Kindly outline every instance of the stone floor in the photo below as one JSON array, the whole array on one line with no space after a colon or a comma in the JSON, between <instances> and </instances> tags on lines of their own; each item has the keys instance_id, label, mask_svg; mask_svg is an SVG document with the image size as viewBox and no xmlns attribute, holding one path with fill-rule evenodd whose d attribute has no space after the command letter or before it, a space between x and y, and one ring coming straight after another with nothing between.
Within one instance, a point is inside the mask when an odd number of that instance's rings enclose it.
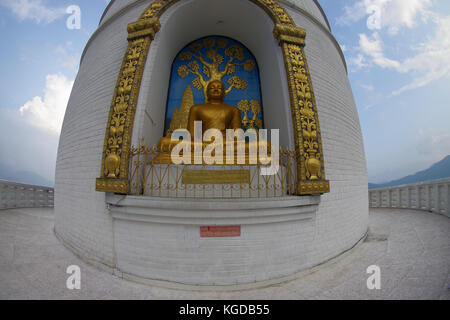
<instances>
[{"instance_id":1,"label":"stone floor","mask_svg":"<svg viewBox=\"0 0 450 320\"><path fill-rule=\"evenodd\" d=\"M450 219L444 216L411 210L375 209L370 210L370 230L368 239L342 256L316 268L298 275L293 281L260 289L231 292L193 292L168 289L129 282L97 269L83 262L60 244L53 233L53 211L49 209L17 209L13 210L0 211L0 299L187 299L191 300L214 299L236 300L245 299L443 299L450 300ZM81 290L67 290L66 285L66 268L70 265L78 265L81 269ZM366 283L368 276L366 270L369 265L378 265L381 269L381 290L368 290Z\"/></svg>"}]
</instances>

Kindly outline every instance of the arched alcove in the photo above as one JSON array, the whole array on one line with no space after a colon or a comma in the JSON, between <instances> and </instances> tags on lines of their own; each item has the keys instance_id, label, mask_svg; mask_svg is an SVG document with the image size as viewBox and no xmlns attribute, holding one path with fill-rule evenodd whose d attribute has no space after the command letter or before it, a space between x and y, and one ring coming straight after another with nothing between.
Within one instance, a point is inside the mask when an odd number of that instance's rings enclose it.
<instances>
[{"instance_id":1,"label":"arched alcove","mask_svg":"<svg viewBox=\"0 0 450 320\"><path fill-rule=\"evenodd\" d=\"M149 145L155 145L161 137L164 130L165 112L167 101L172 63L177 55L188 43L207 36L218 35L230 38L240 42L251 51L258 63L259 68L265 125L265 129L280 129L280 144L285 147L294 148L294 136L287 79L282 52L275 38L266 36L273 33L274 23L265 11L250 1L230 0L225 1L215 0L189 0L179 2L170 7L160 18L161 27L151 45L142 81L139 99L137 106L135 123L132 140L132 144L136 145L143 140Z\"/></svg>"}]
</instances>

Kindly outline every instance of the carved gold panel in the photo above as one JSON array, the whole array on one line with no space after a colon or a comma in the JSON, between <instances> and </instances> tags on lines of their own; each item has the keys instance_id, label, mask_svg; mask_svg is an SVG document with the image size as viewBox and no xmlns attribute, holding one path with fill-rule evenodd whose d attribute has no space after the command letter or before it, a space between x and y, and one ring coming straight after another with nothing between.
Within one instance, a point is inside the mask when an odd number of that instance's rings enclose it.
<instances>
[{"instance_id":1,"label":"carved gold panel","mask_svg":"<svg viewBox=\"0 0 450 320\"><path fill-rule=\"evenodd\" d=\"M182 175L182 183L185 184L250 184L250 174L249 170L183 170Z\"/></svg>"}]
</instances>

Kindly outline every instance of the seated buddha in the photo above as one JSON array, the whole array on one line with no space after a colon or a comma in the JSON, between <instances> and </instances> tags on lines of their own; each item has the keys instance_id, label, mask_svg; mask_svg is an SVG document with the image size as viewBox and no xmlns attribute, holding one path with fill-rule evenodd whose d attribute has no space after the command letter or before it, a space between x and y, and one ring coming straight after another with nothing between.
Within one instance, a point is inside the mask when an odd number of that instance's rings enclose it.
<instances>
[{"instance_id":1,"label":"seated buddha","mask_svg":"<svg viewBox=\"0 0 450 320\"><path fill-rule=\"evenodd\" d=\"M223 144L223 164L226 164L226 159L227 146L230 142L226 140L226 134L229 129L235 130L242 129L241 124L241 112L236 108L230 105L224 104L225 92L225 87L221 80L216 80L209 83L207 90L207 103L192 106L190 110L187 129L190 134L191 139L190 143L192 158L192 163L194 163L194 150L201 149L203 151L215 141L202 141L205 132L211 129L215 129L221 132ZM159 155L153 161L153 163L172 163L170 155L172 151L182 140L174 140L170 137L163 137L158 144ZM249 159L250 149L259 152L259 146L263 144L270 158L270 143L262 140L258 142L256 141L245 142L245 164L250 163ZM233 138L234 144L234 164L238 164L238 141ZM198 122L201 122L201 132L196 132L195 128Z\"/></svg>"}]
</instances>

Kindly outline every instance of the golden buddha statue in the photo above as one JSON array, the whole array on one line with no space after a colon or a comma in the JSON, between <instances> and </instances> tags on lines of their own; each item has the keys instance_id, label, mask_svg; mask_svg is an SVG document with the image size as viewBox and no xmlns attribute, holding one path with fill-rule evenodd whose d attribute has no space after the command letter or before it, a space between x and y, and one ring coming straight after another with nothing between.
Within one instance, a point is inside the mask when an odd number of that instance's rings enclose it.
<instances>
[{"instance_id":1,"label":"golden buddha statue","mask_svg":"<svg viewBox=\"0 0 450 320\"><path fill-rule=\"evenodd\" d=\"M202 121L202 136L208 129L216 129L221 131L224 138L227 129L241 129L241 115L239 110L232 106L224 104L225 92L225 87L221 80L216 80L211 82L210 82L207 88L208 102L206 103L193 106L190 111L188 123L188 129L192 137L194 137L194 125L195 121Z\"/></svg>"},{"instance_id":2,"label":"golden buddha statue","mask_svg":"<svg viewBox=\"0 0 450 320\"><path fill-rule=\"evenodd\" d=\"M225 160L227 149L226 131L230 129L234 130L241 129L241 113L238 109L230 105L224 104L225 92L225 87L221 80L214 80L207 85L207 103L192 106L189 113L187 130L189 131L191 139L190 143L192 155L194 156L194 150L201 148L202 152L215 141L209 142L202 141L203 136L208 130L213 129L219 130L222 134L223 152L223 159L222 163L225 164ZM158 144L159 155L151 162L156 163L172 163L171 156L172 150L183 140L172 140L172 137L166 136L161 139ZM270 144L266 141L256 141L245 142L245 153L244 164L250 163L249 155L252 149L256 158L260 145L264 144L267 151L267 156L270 157ZM238 143L233 136L234 145L233 149L234 155L234 164L238 164ZM201 132L196 132L195 127L196 122L202 122ZM193 160L191 163L199 164Z\"/></svg>"}]
</instances>

